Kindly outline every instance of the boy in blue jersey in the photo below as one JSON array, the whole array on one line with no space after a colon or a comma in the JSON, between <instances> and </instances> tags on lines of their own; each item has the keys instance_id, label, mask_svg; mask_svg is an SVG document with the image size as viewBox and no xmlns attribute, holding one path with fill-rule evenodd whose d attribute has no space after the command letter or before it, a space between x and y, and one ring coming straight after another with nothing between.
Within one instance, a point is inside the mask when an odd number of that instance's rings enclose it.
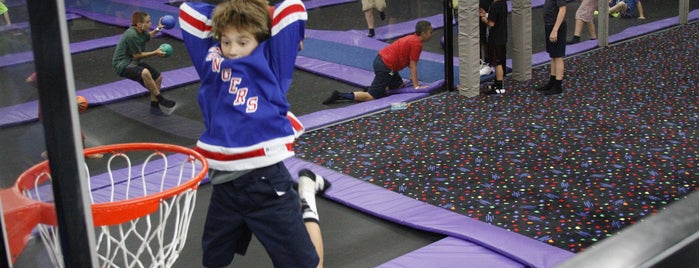
<instances>
[{"instance_id":1,"label":"boy in blue jersey","mask_svg":"<svg viewBox=\"0 0 699 268\"><path fill-rule=\"evenodd\" d=\"M202 239L203 265L207 267L223 267L231 264L235 253L244 254L254 233L270 256L275 267L311 267L322 266L323 249L314 195L330 186L328 181L306 169L299 171L299 193L293 190L291 177L282 160L293 156L293 141L305 129L290 112L286 94L291 84L295 61L303 37L307 15L301 0L285 0L271 9L265 0L234 0L223 2L215 7L205 3L185 2L180 6L180 25L183 31L183 37L194 66L201 79L198 100L206 129L200 137L195 149L208 159L210 166L209 177L213 187Z\"/></svg>"}]
</instances>

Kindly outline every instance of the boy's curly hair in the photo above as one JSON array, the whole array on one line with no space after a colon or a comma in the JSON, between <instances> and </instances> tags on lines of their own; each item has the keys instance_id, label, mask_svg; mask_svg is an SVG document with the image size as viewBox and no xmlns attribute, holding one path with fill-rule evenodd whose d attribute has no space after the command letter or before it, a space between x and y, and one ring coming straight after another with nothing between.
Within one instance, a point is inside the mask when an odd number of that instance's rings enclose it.
<instances>
[{"instance_id":1,"label":"boy's curly hair","mask_svg":"<svg viewBox=\"0 0 699 268\"><path fill-rule=\"evenodd\" d=\"M264 0L225 0L217 5L213 13L212 20L212 34L216 40L220 40L221 34L227 27L233 27L240 31L245 31L253 34L259 43L271 37L270 27L271 23L270 18L268 1Z\"/></svg>"}]
</instances>

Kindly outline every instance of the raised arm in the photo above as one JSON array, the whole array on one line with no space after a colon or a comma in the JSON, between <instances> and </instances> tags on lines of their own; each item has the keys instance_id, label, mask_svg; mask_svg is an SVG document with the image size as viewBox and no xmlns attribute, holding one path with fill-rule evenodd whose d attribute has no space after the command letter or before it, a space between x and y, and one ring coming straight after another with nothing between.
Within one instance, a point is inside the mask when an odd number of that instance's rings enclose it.
<instances>
[{"instance_id":1,"label":"raised arm","mask_svg":"<svg viewBox=\"0 0 699 268\"><path fill-rule=\"evenodd\" d=\"M188 53L193 64L200 76L205 72L203 63L208 54L208 49L215 43L211 31L211 15L215 6L204 3L196 2L184 2L180 7L179 21L182 32L183 40L186 46Z\"/></svg>"}]
</instances>

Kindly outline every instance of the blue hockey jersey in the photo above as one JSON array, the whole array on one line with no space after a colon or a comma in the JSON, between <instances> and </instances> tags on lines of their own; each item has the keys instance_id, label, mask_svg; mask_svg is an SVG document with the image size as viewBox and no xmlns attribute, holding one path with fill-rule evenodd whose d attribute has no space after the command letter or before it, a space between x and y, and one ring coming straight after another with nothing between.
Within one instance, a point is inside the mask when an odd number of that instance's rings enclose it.
<instances>
[{"instance_id":1,"label":"blue hockey jersey","mask_svg":"<svg viewBox=\"0 0 699 268\"><path fill-rule=\"evenodd\" d=\"M212 169L231 171L247 170L272 165L294 155L293 148L294 139L303 132L303 126L289 110L286 94L291 84L299 44L303 39L307 13L301 0L287 0L276 5L272 13L271 38L262 42L249 56L237 59L227 59L223 57L218 43L212 38L211 27L211 16L215 6L198 2L184 2L180 7L180 24L184 41L194 66L201 80L201 84L197 98L206 128L198 140L195 150L207 158Z\"/></svg>"}]
</instances>

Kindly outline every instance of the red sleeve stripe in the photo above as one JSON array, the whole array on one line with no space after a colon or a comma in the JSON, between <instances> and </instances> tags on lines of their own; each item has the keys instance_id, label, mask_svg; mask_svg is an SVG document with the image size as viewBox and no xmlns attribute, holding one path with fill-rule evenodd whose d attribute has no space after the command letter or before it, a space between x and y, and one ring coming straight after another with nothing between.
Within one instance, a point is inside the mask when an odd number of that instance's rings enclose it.
<instances>
[{"instance_id":1,"label":"red sleeve stripe","mask_svg":"<svg viewBox=\"0 0 699 268\"><path fill-rule=\"evenodd\" d=\"M180 27L185 31L191 34L200 38L208 38L211 34L211 27L210 22L205 15L198 12L187 5L183 5L180 10L179 19L180 23Z\"/></svg>"},{"instance_id":2,"label":"red sleeve stripe","mask_svg":"<svg viewBox=\"0 0 699 268\"><path fill-rule=\"evenodd\" d=\"M300 1L297 3L293 3L289 5L283 5L276 9L274 16L272 20L272 34L273 36L282 30L287 26L299 20L307 20L307 14L304 5Z\"/></svg>"},{"instance_id":3,"label":"red sleeve stripe","mask_svg":"<svg viewBox=\"0 0 699 268\"><path fill-rule=\"evenodd\" d=\"M287 117L289 120L295 133L296 138L297 137L304 133L305 129L303 125L299 119L290 111L287 112Z\"/></svg>"}]
</instances>

